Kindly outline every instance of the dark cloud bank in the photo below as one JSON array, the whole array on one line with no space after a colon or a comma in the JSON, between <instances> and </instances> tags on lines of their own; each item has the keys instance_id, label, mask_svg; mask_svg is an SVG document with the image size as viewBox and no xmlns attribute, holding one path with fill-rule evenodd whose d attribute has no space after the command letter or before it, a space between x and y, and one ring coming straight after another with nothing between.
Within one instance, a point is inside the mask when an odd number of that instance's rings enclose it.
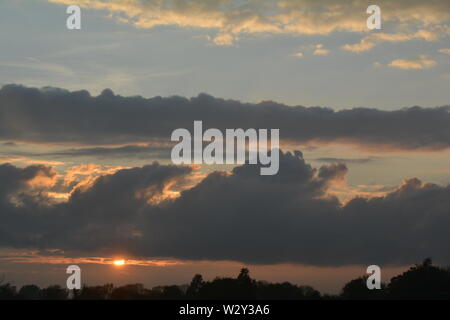
<instances>
[{"instance_id":1,"label":"dark cloud bank","mask_svg":"<svg viewBox=\"0 0 450 320\"><path fill-rule=\"evenodd\" d=\"M203 120L205 128L279 128L282 139L301 143L315 141L344 141L371 146L377 145L405 149L438 149L450 147L450 107L423 108L415 107L391 111L362 108L338 111L321 107L307 108L299 106L291 107L273 102L265 102L257 104L242 103L238 101L225 100L202 94L195 98L171 97L166 98L158 97L147 99L140 97L121 97L106 89L100 96L93 97L86 91L71 92L54 88L35 89L16 85L6 85L0 91L0 138L5 141L16 140L43 142L79 142L87 144L104 143L114 144L141 141L147 142L152 139L168 139L173 130L179 128L192 128L193 120Z\"/></svg>"},{"instance_id":2,"label":"dark cloud bank","mask_svg":"<svg viewBox=\"0 0 450 320\"><path fill-rule=\"evenodd\" d=\"M22 169L9 165L0 165L0 246L46 249L55 248L66 250L67 254L90 254L107 255L125 251L139 257L170 257L184 259L234 260L250 263L276 263L287 262L317 265L376 264L410 264L429 256L442 263L450 263L448 245L450 241L450 187L422 183L416 179L410 179L396 190L382 197L372 199L356 198L343 206L336 198L326 195L331 184L342 179L348 170L344 164L328 164L316 170L305 162L301 153L281 153L279 174L274 176L260 176L258 165L245 165L236 167L231 174L216 172L210 174L194 187L185 191L175 200L160 202L148 201L158 198L167 183L183 179L190 175L191 169L186 167L164 166L157 163L139 168L121 170L114 174L100 177L89 190L76 190L67 203L50 204L38 189L30 187L29 181L38 175L51 177L55 171L43 166L32 166Z\"/></svg>"}]
</instances>

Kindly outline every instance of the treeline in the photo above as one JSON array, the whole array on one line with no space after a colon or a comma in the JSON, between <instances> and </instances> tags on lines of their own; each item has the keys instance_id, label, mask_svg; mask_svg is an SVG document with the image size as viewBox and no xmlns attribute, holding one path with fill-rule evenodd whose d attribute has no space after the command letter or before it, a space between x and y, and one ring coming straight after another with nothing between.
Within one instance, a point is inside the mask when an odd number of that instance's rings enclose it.
<instances>
[{"instance_id":1,"label":"treeline","mask_svg":"<svg viewBox=\"0 0 450 320\"><path fill-rule=\"evenodd\" d=\"M110 284L99 286L84 286L81 290L76 290L70 295L66 289L59 286L50 286L46 288L40 288L34 285L27 285L20 288L20 290L8 283L0 285L0 299L47 300L64 300L70 298L76 300L218 300L226 299L235 300L243 299L258 300L335 300L344 299L348 300L361 299L450 299L450 269L434 266L429 258L421 264L415 265L402 274L395 277L387 284L382 284L381 290L368 290L366 283L367 277L362 277L352 280L345 285L339 295L324 295L310 286L299 286L288 283L270 283L252 279L248 269L242 269L237 278L217 278L212 281L204 281L201 275L195 275L189 285L181 286L160 286L149 289L140 284L133 284L117 287Z\"/></svg>"}]
</instances>

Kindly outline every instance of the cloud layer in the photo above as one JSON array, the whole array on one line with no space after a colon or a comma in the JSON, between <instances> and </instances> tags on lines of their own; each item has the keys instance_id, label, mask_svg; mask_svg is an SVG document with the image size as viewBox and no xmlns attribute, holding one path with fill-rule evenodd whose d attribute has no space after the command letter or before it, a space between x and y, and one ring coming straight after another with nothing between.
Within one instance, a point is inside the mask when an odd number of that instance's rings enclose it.
<instances>
[{"instance_id":1,"label":"cloud layer","mask_svg":"<svg viewBox=\"0 0 450 320\"><path fill-rule=\"evenodd\" d=\"M54 204L48 202L43 191L51 185L34 187L28 183L38 176L52 176L52 169L40 166L32 166L22 169L7 165L0 165L0 176L3 182L0 191L0 245L10 247L64 250L67 255L87 254L104 256L125 253L132 257L160 257L197 260L231 260L259 264L287 262L315 265L382 264L409 264L429 255L443 263L450 263L450 255L446 249L450 238L447 227L450 222L450 187L422 183L416 179L407 180L394 191L376 199L356 198L344 205L327 192L333 184L342 182L347 172L346 166L338 163L322 166L318 170L305 163L301 152L281 154L279 175L273 176L260 176L258 166L246 165L236 167L232 173L216 172L210 174L195 186L182 192L178 198L170 199L162 197L168 186L186 179L192 173L190 168L154 164L140 168L125 169L100 177L88 188L75 190L67 202Z\"/></svg>"},{"instance_id":2,"label":"cloud layer","mask_svg":"<svg viewBox=\"0 0 450 320\"><path fill-rule=\"evenodd\" d=\"M84 8L88 8L107 11L120 22L128 23L140 28L153 28L157 26L164 26L173 25L184 28L193 28L216 31L212 39L216 45L231 45L242 36L265 33L276 34L292 34L323 35L338 31L351 32L367 32L366 20L368 16L365 11L372 2L365 0L344 1L338 0L326 0L322 1L306 0L268 0L264 1L256 0L184 0L180 1L164 0L131 0L127 1L115 0L85 0L81 1L61 0L48 0L51 2L61 4L78 4ZM450 4L445 0L422 1L418 0L380 0L376 3L382 8L383 22L392 24L397 29L417 29L426 32L450 20Z\"/></svg>"},{"instance_id":3,"label":"cloud layer","mask_svg":"<svg viewBox=\"0 0 450 320\"><path fill-rule=\"evenodd\" d=\"M222 130L230 128L280 129L280 137L285 142L301 143L322 142L346 142L372 147L382 146L406 150L421 149L441 149L450 147L450 107L423 108L414 107L391 111L363 108L335 111L331 109L318 107L308 108L300 106L291 107L273 102L265 102L254 104L216 98L205 94L189 99L181 97L156 97L149 99L138 97L124 97L116 95L110 90L104 90L102 94L96 97L91 96L87 91L70 92L62 89L51 88L37 89L14 85L6 85L0 91L0 137L6 141L51 142L69 142L87 144L120 144L142 142L149 143L153 141L167 143L174 129L183 128L192 129L194 120L202 120L204 128L217 128ZM96 150L97 152L126 152L132 150L126 149ZM95 150L84 150L85 154Z\"/></svg>"}]
</instances>

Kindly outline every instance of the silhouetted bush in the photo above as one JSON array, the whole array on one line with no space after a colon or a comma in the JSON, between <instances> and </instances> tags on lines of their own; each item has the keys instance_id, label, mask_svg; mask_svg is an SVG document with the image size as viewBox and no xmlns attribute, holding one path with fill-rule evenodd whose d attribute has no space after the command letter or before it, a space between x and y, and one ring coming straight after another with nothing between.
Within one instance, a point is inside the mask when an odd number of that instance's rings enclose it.
<instances>
[{"instance_id":1,"label":"silhouetted bush","mask_svg":"<svg viewBox=\"0 0 450 320\"><path fill-rule=\"evenodd\" d=\"M63 300L67 299L68 295L68 291L58 285L53 285L55 286L50 286L41 290L42 298L42 299L49 300Z\"/></svg>"},{"instance_id":2,"label":"silhouetted bush","mask_svg":"<svg viewBox=\"0 0 450 320\"><path fill-rule=\"evenodd\" d=\"M0 298L4 300L11 300L16 298L17 296L16 286L12 286L8 283L5 283L7 284L0 285Z\"/></svg>"},{"instance_id":3,"label":"silhouetted bush","mask_svg":"<svg viewBox=\"0 0 450 320\"><path fill-rule=\"evenodd\" d=\"M34 285L24 285L20 290L18 294L18 298L20 299L27 300L37 300L42 299L42 292L40 288L38 286Z\"/></svg>"},{"instance_id":4,"label":"silhouetted bush","mask_svg":"<svg viewBox=\"0 0 450 320\"><path fill-rule=\"evenodd\" d=\"M293 285L287 282L283 283L278 283L274 284L263 282L258 282L258 294L257 298L265 300L287 300L320 299L321 296L319 291L316 290L309 286L299 286Z\"/></svg>"},{"instance_id":5,"label":"silhouetted bush","mask_svg":"<svg viewBox=\"0 0 450 320\"><path fill-rule=\"evenodd\" d=\"M383 283L380 290L370 290L367 286L367 282L368 276L363 276L365 277L360 277L351 281L344 285L340 298L347 300L376 300L386 298L386 287Z\"/></svg>"},{"instance_id":6,"label":"silhouetted bush","mask_svg":"<svg viewBox=\"0 0 450 320\"><path fill-rule=\"evenodd\" d=\"M144 298L145 292L146 291L142 284L131 284L116 288L115 287L112 291L110 298L114 300L140 300Z\"/></svg>"},{"instance_id":7,"label":"silhouetted bush","mask_svg":"<svg viewBox=\"0 0 450 320\"><path fill-rule=\"evenodd\" d=\"M402 274L391 279L388 289L390 298L397 299L450 299L450 272L448 268L443 269L432 265L431 259L426 259L423 263L412 267L407 271Z\"/></svg>"},{"instance_id":8,"label":"silhouetted bush","mask_svg":"<svg viewBox=\"0 0 450 320\"><path fill-rule=\"evenodd\" d=\"M90 286L85 286L80 290L76 291L75 296L74 294L74 299L79 300L105 300L110 299L111 295L113 291L113 285L111 284L105 284L107 285L100 286L96 286L88 287Z\"/></svg>"}]
</instances>

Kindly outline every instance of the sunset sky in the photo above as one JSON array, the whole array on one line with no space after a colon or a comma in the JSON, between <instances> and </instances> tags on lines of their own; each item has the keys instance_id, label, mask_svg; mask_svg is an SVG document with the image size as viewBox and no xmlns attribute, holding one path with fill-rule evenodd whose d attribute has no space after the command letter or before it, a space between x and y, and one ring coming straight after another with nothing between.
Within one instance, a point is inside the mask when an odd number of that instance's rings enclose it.
<instances>
[{"instance_id":1,"label":"sunset sky","mask_svg":"<svg viewBox=\"0 0 450 320\"><path fill-rule=\"evenodd\" d=\"M364 274L367 265L381 265L384 280L429 256L438 263L450 266L450 0L315 1L311 0L2 0L0 4L0 273L13 284L65 284L65 266L76 263L82 268L83 284L142 283L148 286L188 283L194 274L202 273L206 279L237 274L242 266L248 266L254 278L311 285L324 292L337 292L347 280ZM280 130L280 172L275 176L260 176L254 166L206 165L176 166L171 163L171 132L178 128L192 129L194 120L202 120L205 128L275 128ZM82 7L82 30L66 29L66 7L72 3ZM368 5L379 4L382 14L382 30L369 30L366 25Z\"/></svg>"}]
</instances>

